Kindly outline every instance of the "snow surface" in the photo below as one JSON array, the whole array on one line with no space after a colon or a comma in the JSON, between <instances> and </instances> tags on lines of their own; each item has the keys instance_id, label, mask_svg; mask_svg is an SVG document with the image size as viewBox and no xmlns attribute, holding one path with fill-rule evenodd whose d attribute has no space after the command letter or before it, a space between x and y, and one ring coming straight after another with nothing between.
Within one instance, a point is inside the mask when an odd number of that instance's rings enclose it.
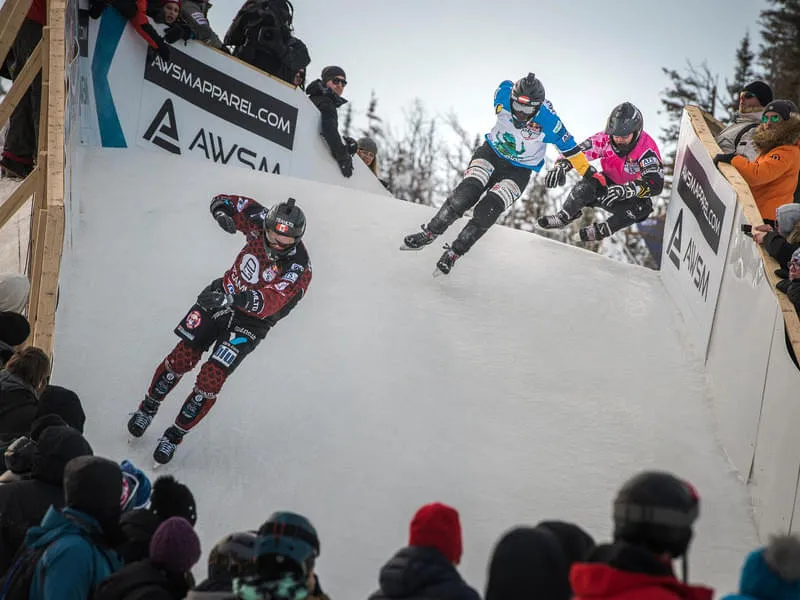
<instances>
[{"instance_id":1,"label":"snow surface","mask_svg":"<svg viewBox=\"0 0 800 600\"><path fill-rule=\"evenodd\" d=\"M309 217L306 240L315 271L308 295L228 380L214 409L181 446L175 460L156 474L172 473L195 490L204 555L194 575L205 575L205 556L216 541L228 532L257 527L273 510L290 509L309 515L319 531L323 547L318 569L323 587L335 598L363 598L376 588L379 567L407 541L408 523L417 506L430 501L450 502L461 511L465 550L460 572L481 591L493 543L510 527L550 519L576 520L601 541L610 537L612 497L619 484L637 470L656 467L673 470L695 483L703 499L691 561L692 580L734 591L744 554L758 544L746 490L715 441L701 359L688 350L681 322L655 272L622 264L524 232L496 226L444 279L430 277L441 246L417 253L398 251L403 236L430 218L429 208L333 186L180 160L166 155L125 150L80 149L74 172L81 209L73 250L65 254L57 326L55 383L76 388L86 405L88 436L96 451L116 459L128 457L152 475L150 454L193 384L195 372L183 378L144 438L129 446L124 423L145 392L157 365L178 340L172 330L202 288L231 264L243 241L220 230L208 213L209 199L218 192L249 194L267 205L293 195ZM442 240L450 242L461 226L459 222Z\"/></svg>"}]
</instances>

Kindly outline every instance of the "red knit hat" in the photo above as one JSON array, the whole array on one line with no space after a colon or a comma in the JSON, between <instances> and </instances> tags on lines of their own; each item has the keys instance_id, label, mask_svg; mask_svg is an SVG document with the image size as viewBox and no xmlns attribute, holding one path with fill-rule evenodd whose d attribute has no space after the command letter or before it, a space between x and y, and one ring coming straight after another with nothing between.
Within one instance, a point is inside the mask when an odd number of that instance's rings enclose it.
<instances>
[{"instance_id":1,"label":"red knit hat","mask_svg":"<svg viewBox=\"0 0 800 600\"><path fill-rule=\"evenodd\" d=\"M165 5L169 3L177 4L180 8L181 6L181 0L162 0L162 5Z\"/></svg>"},{"instance_id":2,"label":"red knit hat","mask_svg":"<svg viewBox=\"0 0 800 600\"><path fill-rule=\"evenodd\" d=\"M458 511L453 508L441 503L432 503L423 506L416 512L410 524L409 533L409 545L435 548L441 552L452 564L459 564L462 554L462 537Z\"/></svg>"}]
</instances>

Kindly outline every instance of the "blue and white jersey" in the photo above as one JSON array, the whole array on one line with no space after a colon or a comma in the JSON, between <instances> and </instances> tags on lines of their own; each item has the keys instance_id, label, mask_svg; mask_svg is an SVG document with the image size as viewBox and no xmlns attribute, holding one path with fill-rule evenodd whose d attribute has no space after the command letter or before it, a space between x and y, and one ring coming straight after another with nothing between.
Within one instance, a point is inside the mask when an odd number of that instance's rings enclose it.
<instances>
[{"instance_id":1,"label":"blue and white jersey","mask_svg":"<svg viewBox=\"0 0 800 600\"><path fill-rule=\"evenodd\" d=\"M566 158L580 151L573 137L567 130L556 113L551 103L546 99L533 121L521 129L514 128L510 104L511 92L514 84L509 79L501 83L495 92L494 101L497 120L493 129L484 137L498 155L512 164L538 172L544 164L547 143L555 144Z\"/></svg>"}]
</instances>

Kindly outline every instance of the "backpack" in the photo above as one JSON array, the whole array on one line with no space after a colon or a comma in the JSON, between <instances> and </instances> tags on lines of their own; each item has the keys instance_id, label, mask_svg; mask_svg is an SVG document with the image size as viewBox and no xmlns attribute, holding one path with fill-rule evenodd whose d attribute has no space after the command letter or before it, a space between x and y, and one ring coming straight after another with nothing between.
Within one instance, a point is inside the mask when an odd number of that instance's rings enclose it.
<instances>
[{"instance_id":1,"label":"backpack","mask_svg":"<svg viewBox=\"0 0 800 600\"><path fill-rule=\"evenodd\" d=\"M246 0L234 19L224 39L224 45L237 47L255 43L278 50L283 48L287 45L293 29L293 6L289 0Z\"/></svg>"}]
</instances>

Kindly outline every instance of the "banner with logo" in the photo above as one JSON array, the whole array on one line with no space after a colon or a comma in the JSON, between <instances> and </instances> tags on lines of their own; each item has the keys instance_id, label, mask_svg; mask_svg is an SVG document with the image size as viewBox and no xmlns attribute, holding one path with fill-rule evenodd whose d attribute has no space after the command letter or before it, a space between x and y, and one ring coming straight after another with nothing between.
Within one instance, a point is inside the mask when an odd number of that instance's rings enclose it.
<instances>
[{"instance_id":1,"label":"banner with logo","mask_svg":"<svg viewBox=\"0 0 800 600\"><path fill-rule=\"evenodd\" d=\"M736 196L728 182L717 169L707 151L695 133L688 114L684 112L681 126L671 195L665 226L665 238L660 271L665 285L686 321L694 342L705 356L709 341L727 254L736 205Z\"/></svg>"}]
</instances>

